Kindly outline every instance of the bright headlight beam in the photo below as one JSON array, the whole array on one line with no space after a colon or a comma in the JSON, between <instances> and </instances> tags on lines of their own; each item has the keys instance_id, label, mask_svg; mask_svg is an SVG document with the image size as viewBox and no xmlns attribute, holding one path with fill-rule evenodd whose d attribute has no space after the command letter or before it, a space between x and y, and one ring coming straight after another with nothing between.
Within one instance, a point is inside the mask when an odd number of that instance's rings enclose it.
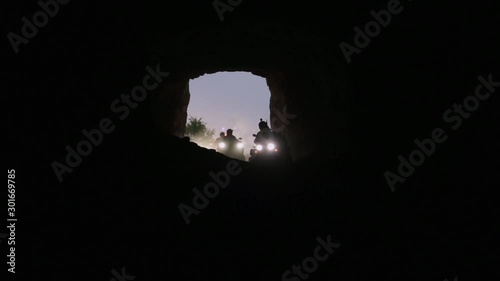
<instances>
[{"instance_id":1,"label":"bright headlight beam","mask_svg":"<svg viewBox=\"0 0 500 281\"><path fill-rule=\"evenodd\" d=\"M270 143L267 145L267 149L270 150L274 150L275 149L275 145L272 143Z\"/></svg>"},{"instance_id":2,"label":"bright headlight beam","mask_svg":"<svg viewBox=\"0 0 500 281\"><path fill-rule=\"evenodd\" d=\"M256 148L259 152L260 151L263 149L263 146L261 145L257 145Z\"/></svg>"}]
</instances>

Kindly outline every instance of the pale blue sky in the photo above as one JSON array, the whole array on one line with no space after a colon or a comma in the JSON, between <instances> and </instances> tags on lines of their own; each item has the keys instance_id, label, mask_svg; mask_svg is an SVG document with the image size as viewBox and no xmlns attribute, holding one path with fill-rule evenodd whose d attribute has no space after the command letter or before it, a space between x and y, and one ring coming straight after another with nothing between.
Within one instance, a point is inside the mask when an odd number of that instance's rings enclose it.
<instances>
[{"instance_id":1,"label":"pale blue sky","mask_svg":"<svg viewBox=\"0 0 500 281\"><path fill-rule=\"evenodd\" d=\"M207 127L215 129L217 136L224 129L233 128L235 137L242 137L246 144L245 149L247 154L253 142L252 134L258 132L258 123L260 118L269 119L270 114L269 110L270 92L266 82L265 78L254 75L248 72L219 72L214 74L207 74L190 81L190 92L191 96L188 108L188 116L201 117L207 123Z\"/></svg>"}]
</instances>

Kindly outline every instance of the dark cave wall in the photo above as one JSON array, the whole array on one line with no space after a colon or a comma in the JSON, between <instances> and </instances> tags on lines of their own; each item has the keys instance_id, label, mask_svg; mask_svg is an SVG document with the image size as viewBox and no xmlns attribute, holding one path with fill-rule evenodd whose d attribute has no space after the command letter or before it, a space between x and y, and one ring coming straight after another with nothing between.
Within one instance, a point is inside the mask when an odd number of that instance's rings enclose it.
<instances>
[{"instance_id":1,"label":"dark cave wall","mask_svg":"<svg viewBox=\"0 0 500 281\"><path fill-rule=\"evenodd\" d=\"M311 50L304 50L297 59L291 60L284 73L275 81L270 81L271 89L276 88L275 95L271 101L271 108L282 109L285 105L289 114L296 115L285 128L284 132L288 139L295 158L299 159L318 152L321 157L336 157L348 153L350 149L348 144L352 141L350 132L347 128L350 124L350 110L353 110L352 106L354 97L349 92L349 82L344 65L332 55L325 51L314 54ZM274 86L275 82L279 87Z\"/></svg>"},{"instance_id":2,"label":"dark cave wall","mask_svg":"<svg viewBox=\"0 0 500 281\"><path fill-rule=\"evenodd\" d=\"M163 83L159 89L154 95L152 101L152 113L154 126L164 131L165 132L175 136L182 137L184 134L187 117L187 110L190 98L189 87L189 79L177 77L173 77L173 78Z\"/></svg>"}]
</instances>

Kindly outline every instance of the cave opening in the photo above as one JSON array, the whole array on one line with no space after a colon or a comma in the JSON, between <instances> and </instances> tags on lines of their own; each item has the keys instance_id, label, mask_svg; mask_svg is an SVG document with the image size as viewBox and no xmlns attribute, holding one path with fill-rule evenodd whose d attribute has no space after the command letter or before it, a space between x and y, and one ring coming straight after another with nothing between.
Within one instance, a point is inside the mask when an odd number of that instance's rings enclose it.
<instances>
[{"instance_id":1,"label":"cave opening","mask_svg":"<svg viewBox=\"0 0 500 281\"><path fill-rule=\"evenodd\" d=\"M154 93L151 102L154 126L164 133L181 138L186 137L186 125L191 116L201 118L214 130L216 136L223 128L236 127L234 134L244 139L247 144L244 151L248 154L253 145L253 133L257 133L259 118L267 119L269 127L283 136L286 141L293 160L341 158L351 152L350 147L356 145L351 138L353 131L350 109L354 101L347 73L335 56L329 57L328 63L310 54L297 55L286 60L278 56L274 59L267 57L253 54L248 50L237 56L221 56L217 54L203 54L193 57L187 57L184 66L178 68L162 83ZM198 90L194 87L199 79L208 79L219 75L247 75L259 80L265 89L266 105L254 107L240 98L236 104L245 106L243 111L265 110L265 112L249 115L251 132L240 134L238 124L232 122L216 125L201 114L192 113L194 104L204 99L199 99L199 95L203 95L203 90ZM209 102L213 111L220 111L219 117L223 117L227 98L211 99L206 95L205 103ZM153 56L155 61L168 65L169 52L162 51L165 58L159 55ZM238 98L245 89L244 83L240 83L239 87L233 90L230 98ZM252 97L256 94L265 94L263 90L259 92L241 96L245 98ZM236 117L232 116L226 119L232 121Z\"/></svg>"},{"instance_id":2,"label":"cave opening","mask_svg":"<svg viewBox=\"0 0 500 281\"><path fill-rule=\"evenodd\" d=\"M260 119L269 120L271 114L270 109L270 100L271 94L265 78L245 71L221 71L210 74L206 74L189 80L189 91L190 95L188 103L185 136L190 136L192 141L203 147L211 149L217 149L215 142L220 133L232 129L235 137L241 138L245 159L249 158L249 152L252 147L254 138L253 134L257 134Z\"/></svg>"}]
</instances>

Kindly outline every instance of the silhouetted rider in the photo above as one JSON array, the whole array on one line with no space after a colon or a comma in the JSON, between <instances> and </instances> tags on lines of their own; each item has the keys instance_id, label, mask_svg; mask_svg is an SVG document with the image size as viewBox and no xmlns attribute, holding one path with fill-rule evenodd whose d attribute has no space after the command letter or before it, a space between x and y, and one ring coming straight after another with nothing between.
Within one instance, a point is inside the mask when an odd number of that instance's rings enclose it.
<instances>
[{"instance_id":1,"label":"silhouetted rider","mask_svg":"<svg viewBox=\"0 0 500 281\"><path fill-rule=\"evenodd\" d=\"M273 139L274 135L274 134L269 127L267 123L261 119L258 125L260 130L257 134L255 140L254 138L254 143L265 143L266 141L270 141Z\"/></svg>"},{"instance_id":2,"label":"silhouetted rider","mask_svg":"<svg viewBox=\"0 0 500 281\"><path fill-rule=\"evenodd\" d=\"M224 137L224 141L228 143L229 144L233 144L237 142L239 142L239 140L233 135L233 131L232 129L228 129L226 132L226 136Z\"/></svg>"},{"instance_id":3,"label":"silhouetted rider","mask_svg":"<svg viewBox=\"0 0 500 281\"><path fill-rule=\"evenodd\" d=\"M219 148L219 144L224 141L225 134L226 133L222 132L219 134L219 138L218 138L214 141L214 145L217 150Z\"/></svg>"},{"instance_id":4,"label":"silhouetted rider","mask_svg":"<svg viewBox=\"0 0 500 281\"><path fill-rule=\"evenodd\" d=\"M227 156L236 158L238 154L238 150L237 145L240 141L233 135L233 131L232 129L228 129L226 132L226 136L224 137L224 141L226 145L226 149L227 153L226 154Z\"/></svg>"},{"instance_id":5,"label":"silhouetted rider","mask_svg":"<svg viewBox=\"0 0 500 281\"><path fill-rule=\"evenodd\" d=\"M279 151L279 155L283 156L287 161L291 161L290 150L286 138L280 133L275 132L270 129L267 123L260 119L259 126L260 131L257 134L254 143L264 145L269 142L273 143L278 146Z\"/></svg>"}]
</instances>

